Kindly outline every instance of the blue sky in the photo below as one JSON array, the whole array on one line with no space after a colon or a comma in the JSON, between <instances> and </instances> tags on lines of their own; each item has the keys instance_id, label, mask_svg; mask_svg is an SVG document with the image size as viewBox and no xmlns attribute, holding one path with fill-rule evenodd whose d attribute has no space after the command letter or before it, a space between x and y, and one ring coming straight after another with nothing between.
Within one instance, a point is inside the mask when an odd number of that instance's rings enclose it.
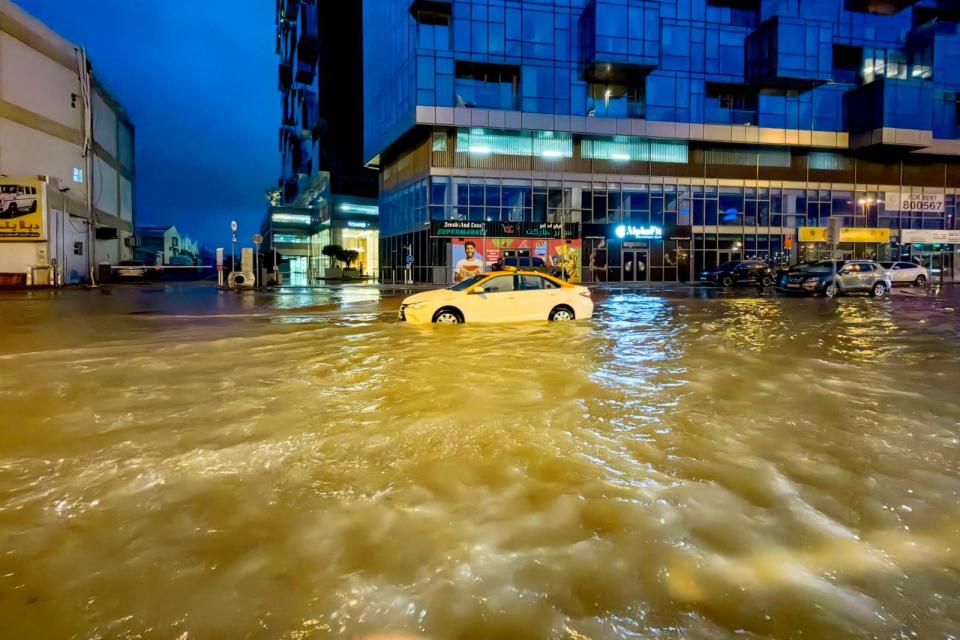
<instances>
[{"instance_id":1,"label":"blue sky","mask_svg":"<svg viewBox=\"0 0 960 640\"><path fill-rule=\"evenodd\" d=\"M98 77L127 109L137 130L137 208L138 224L171 223L210 247L229 244L229 221L233 216L240 222L240 242L249 243L249 236L257 231L266 206L265 189L275 185L280 170L276 136L280 121L273 1L269 0L15 0L19 5L75 44L86 46Z\"/></svg>"}]
</instances>

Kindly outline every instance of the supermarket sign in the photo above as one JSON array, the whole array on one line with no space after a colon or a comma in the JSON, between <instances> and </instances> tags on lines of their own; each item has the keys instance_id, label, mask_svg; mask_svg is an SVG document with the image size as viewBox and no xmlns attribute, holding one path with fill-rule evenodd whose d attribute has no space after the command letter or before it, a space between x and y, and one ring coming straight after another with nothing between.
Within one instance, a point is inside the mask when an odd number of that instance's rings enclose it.
<instances>
[{"instance_id":1,"label":"supermarket sign","mask_svg":"<svg viewBox=\"0 0 960 640\"><path fill-rule=\"evenodd\" d=\"M943 213L945 208L945 196L942 194L924 194L909 192L889 192L884 202L886 211L917 212Z\"/></svg>"}]
</instances>

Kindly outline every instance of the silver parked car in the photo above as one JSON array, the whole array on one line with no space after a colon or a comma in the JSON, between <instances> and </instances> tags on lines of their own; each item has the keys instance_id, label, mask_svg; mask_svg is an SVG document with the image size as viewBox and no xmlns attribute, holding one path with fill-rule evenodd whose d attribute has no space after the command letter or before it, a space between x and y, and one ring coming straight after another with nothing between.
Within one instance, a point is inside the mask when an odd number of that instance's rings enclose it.
<instances>
[{"instance_id":1,"label":"silver parked car","mask_svg":"<svg viewBox=\"0 0 960 640\"><path fill-rule=\"evenodd\" d=\"M929 281L929 273L927 268L910 262L884 262L880 264L890 273L891 279L893 284L914 284L918 286L923 286Z\"/></svg>"},{"instance_id":2,"label":"silver parked car","mask_svg":"<svg viewBox=\"0 0 960 640\"><path fill-rule=\"evenodd\" d=\"M884 296L892 287L889 273L878 263L867 260L855 260L853 261L823 261L813 264L796 267L781 277L778 288L785 293L794 293L832 297L840 294L856 292L866 292L876 297Z\"/></svg>"}]
</instances>

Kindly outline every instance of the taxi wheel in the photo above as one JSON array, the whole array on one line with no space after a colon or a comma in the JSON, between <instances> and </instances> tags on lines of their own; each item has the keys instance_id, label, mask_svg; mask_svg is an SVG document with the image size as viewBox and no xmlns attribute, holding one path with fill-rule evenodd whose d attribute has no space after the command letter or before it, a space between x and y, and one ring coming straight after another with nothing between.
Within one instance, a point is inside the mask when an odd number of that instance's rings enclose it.
<instances>
[{"instance_id":1,"label":"taxi wheel","mask_svg":"<svg viewBox=\"0 0 960 640\"><path fill-rule=\"evenodd\" d=\"M549 321L570 321L576 319L572 309L566 306L558 306L552 310L549 316Z\"/></svg>"},{"instance_id":2,"label":"taxi wheel","mask_svg":"<svg viewBox=\"0 0 960 640\"><path fill-rule=\"evenodd\" d=\"M915 283L916 285L921 287L925 286L926 282L926 277L922 275L920 275L916 278Z\"/></svg>"},{"instance_id":3,"label":"taxi wheel","mask_svg":"<svg viewBox=\"0 0 960 640\"><path fill-rule=\"evenodd\" d=\"M454 324L464 323L462 314L456 309L450 307L440 308L434 315L433 318L433 323Z\"/></svg>"}]
</instances>

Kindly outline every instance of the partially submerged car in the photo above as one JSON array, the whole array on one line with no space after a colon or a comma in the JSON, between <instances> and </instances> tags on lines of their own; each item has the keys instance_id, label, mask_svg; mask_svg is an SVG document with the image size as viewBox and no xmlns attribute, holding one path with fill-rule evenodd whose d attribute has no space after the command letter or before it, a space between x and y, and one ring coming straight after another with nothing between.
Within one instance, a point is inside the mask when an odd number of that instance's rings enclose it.
<instances>
[{"instance_id":1,"label":"partially submerged car","mask_svg":"<svg viewBox=\"0 0 960 640\"><path fill-rule=\"evenodd\" d=\"M589 288L571 284L552 276L539 272L507 269L478 275L446 288L415 294L403 300L399 312L399 320L417 324L443 323L531 321L536 320L567 321L592 317L594 306Z\"/></svg>"}]
</instances>

